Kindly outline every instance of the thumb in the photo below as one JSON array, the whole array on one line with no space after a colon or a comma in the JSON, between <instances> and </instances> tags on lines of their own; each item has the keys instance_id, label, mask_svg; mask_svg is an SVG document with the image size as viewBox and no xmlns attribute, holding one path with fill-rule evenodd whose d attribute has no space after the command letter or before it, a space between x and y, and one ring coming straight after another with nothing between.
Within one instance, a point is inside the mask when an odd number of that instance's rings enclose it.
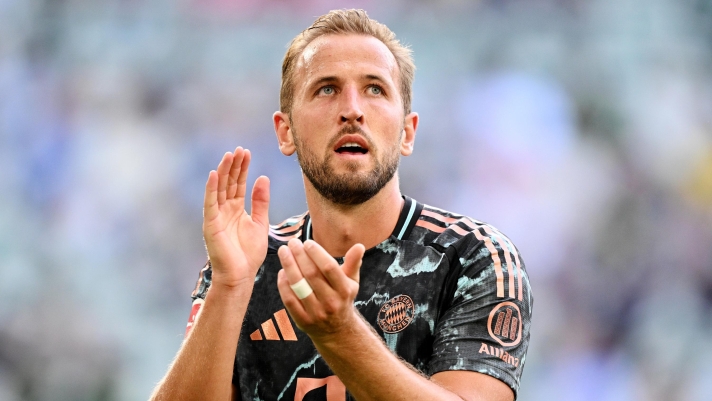
<instances>
[{"instance_id":1,"label":"thumb","mask_svg":"<svg viewBox=\"0 0 712 401\"><path fill-rule=\"evenodd\" d=\"M362 259L364 255L365 251L365 247L361 244L357 243L350 248L347 252L344 258L344 262L342 266L342 269L347 276L358 283L360 280L360 268L362 264Z\"/></svg>"},{"instance_id":2,"label":"thumb","mask_svg":"<svg viewBox=\"0 0 712 401\"><path fill-rule=\"evenodd\" d=\"M256 181L253 188L251 201L252 205L251 216L254 221L259 223L266 228L269 226L269 217L270 187L270 180L265 176L260 176Z\"/></svg>"}]
</instances>

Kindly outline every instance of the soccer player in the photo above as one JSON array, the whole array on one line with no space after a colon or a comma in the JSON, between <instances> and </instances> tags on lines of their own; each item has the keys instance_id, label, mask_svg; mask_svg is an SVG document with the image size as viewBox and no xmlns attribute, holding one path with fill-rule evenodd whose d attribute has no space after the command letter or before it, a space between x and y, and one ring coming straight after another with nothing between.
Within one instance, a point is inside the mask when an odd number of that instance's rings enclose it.
<instances>
[{"instance_id":1,"label":"soccer player","mask_svg":"<svg viewBox=\"0 0 712 401\"><path fill-rule=\"evenodd\" d=\"M245 210L246 182L251 153L241 148L225 154L216 171L210 171L205 192L203 232L209 258L199 277L186 337L174 362L152 395L155 400L346 400L513 400L516 396L528 346L532 301L529 283L518 249L498 229L467 217L422 204L400 193L397 172L400 157L412 154L419 116L411 110L411 85L415 69L409 52L387 27L371 19L362 10L338 10L322 16L292 41L283 63L280 109L272 118L282 154L296 154L303 172L308 211L272 227L268 223L269 180L260 176L253 186L251 216Z\"/></svg>"}]
</instances>

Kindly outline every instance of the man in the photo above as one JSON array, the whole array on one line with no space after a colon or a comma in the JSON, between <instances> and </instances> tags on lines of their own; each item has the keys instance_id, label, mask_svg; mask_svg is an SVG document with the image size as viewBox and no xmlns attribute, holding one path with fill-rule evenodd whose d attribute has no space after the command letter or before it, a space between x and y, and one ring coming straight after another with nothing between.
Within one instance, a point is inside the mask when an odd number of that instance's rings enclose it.
<instances>
[{"instance_id":1,"label":"man","mask_svg":"<svg viewBox=\"0 0 712 401\"><path fill-rule=\"evenodd\" d=\"M409 51L399 44L392 32L359 10L339 10L323 16L293 40L284 60L280 110L273 118L280 149L286 156L296 152L303 172L308 212L272 227L268 226L269 180L259 176L252 189L252 215L244 210L250 152L241 148L225 154L216 171L211 171L206 185L203 231L210 261L202 271L193 297L195 301L187 336L171 368L154 393L154 400L216 399L269 400L345 400L347 396L360 400L514 400L528 345L532 298L522 259L510 241L492 226L416 202L400 193L397 172L399 157L411 154L419 117L409 109L414 68Z\"/></svg>"}]
</instances>

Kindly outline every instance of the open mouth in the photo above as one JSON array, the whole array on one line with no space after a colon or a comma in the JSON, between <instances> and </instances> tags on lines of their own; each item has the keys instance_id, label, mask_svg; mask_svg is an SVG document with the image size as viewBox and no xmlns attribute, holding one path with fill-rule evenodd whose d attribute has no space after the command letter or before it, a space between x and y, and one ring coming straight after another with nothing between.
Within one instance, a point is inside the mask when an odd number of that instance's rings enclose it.
<instances>
[{"instance_id":1,"label":"open mouth","mask_svg":"<svg viewBox=\"0 0 712 401\"><path fill-rule=\"evenodd\" d=\"M369 150L354 142L347 142L335 149L336 152L342 154L366 154Z\"/></svg>"},{"instance_id":2,"label":"open mouth","mask_svg":"<svg viewBox=\"0 0 712 401\"><path fill-rule=\"evenodd\" d=\"M334 151L340 155L349 156L357 156L369 154L369 145L367 140L362 135L350 134L340 137L339 139L334 145Z\"/></svg>"}]
</instances>

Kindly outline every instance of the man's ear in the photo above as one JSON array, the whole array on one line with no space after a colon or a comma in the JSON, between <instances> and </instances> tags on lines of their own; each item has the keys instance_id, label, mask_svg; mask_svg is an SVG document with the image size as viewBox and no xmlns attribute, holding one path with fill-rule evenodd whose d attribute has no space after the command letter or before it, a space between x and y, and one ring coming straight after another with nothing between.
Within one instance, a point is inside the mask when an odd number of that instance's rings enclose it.
<instances>
[{"instance_id":1,"label":"man's ear","mask_svg":"<svg viewBox=\"0 0 712 401\"><path fill-rule=\"evenodd\" d=\"M401 155L408 156L412 154L414 146L414 144L419 118L418 114L414 112L410 112L405 118L403 132L400 145L401 149Z\"/></svg>"},{"instance_id":2,"label":"man's ear","mask_svg":"<svg viewBox=\"0 0 712 401\"><path fill-rule=\"evenodd\" d=\"M273 115L274 126L278 141L280 151L287 156L291 156L296 150L294 143L290 122L289 115L280 111L276 111Z\"/></svg>"}]
</instances>

